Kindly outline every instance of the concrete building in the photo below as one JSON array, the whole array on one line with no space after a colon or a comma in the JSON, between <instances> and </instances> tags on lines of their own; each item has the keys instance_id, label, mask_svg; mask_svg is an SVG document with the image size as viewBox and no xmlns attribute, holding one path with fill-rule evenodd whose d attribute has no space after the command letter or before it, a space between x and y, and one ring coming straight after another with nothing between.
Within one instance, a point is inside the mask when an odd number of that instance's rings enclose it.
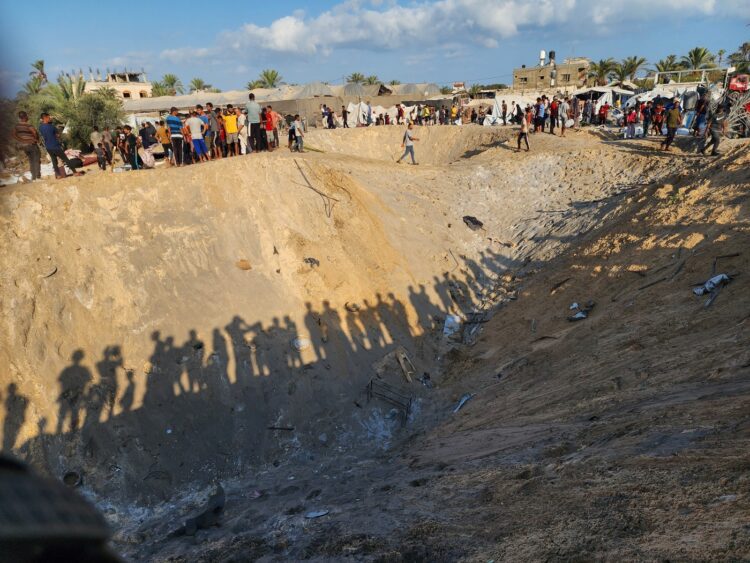
<instances>
[{"instance_id":1,"label":"concrete building","mask_svg":"<svg viewBox=\"0 0 750 563\"><path fill-rule=\"evenodd\" d=\"M144 98L152 97L152 84L148 80L145 73L141 72L126 72L113 72L106 74L106 78L103 78L99 75L95 78L92 73L85 85L85 92L90 92L104 88L109 88L115 91L124 100Z\"/></svg>"},{"instance_id":2,"label":"concrete building","mask_svg":"<svg viewBox=\"0 0 750 563\"><path fill-rule=\"evenodd\" d=\"M513 70L513 88L520 90L526 89L535 90L542 90L552 88L566 89L579 87L585 85L587 79L590 62L587 58L570 58L561 63L555 62L554 51L550 51L549 61L543 56L544 50L540 56L540 64L532 67L523 66Z\"/></svg>"}]
</instances>

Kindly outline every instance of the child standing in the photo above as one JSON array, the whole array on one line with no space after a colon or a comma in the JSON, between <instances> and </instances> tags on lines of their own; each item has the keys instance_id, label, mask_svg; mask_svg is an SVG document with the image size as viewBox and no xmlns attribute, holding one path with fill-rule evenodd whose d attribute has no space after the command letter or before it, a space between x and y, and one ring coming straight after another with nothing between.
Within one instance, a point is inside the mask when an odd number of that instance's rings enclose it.
<instances>
[{"instance_id":1,"label":"child standing","mask_svg":"<svg viewBox=\"0 0 750 563\"><path fill-rule=\"evenodd\" d=\"M301 153L305 152L304 149L304 140L303 142L304 134L304 127L300 119L299 113L294 116L293 127L296 139L296 147L297 151Z\"/></svg>"}]
</instances>

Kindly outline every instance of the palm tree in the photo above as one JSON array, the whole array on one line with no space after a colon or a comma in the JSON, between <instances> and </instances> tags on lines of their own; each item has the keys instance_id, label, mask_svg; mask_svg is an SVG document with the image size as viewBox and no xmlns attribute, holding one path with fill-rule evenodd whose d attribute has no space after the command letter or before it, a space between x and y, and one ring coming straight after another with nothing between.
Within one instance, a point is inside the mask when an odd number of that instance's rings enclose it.
<instances>
[{"instance_id":1,"label":"palm tree","mask_svg":"<svg viewBox=\"0 0 750 563\"><path fill-rule=\"evenodd\" d=\"M628 79L629 75L630 68L626 66L623 61L623 63L616 63L609 73L608 77L613 78L619 83L621 83Z\"/></svg>"},{"instance_id":2,"label":"palm tree","mask_svg":"<svg viewBox=\"0 0 750 563\"><path fill-rule=\"evenodd\" d=\"M635 77L638 72L647 62L645 58L634 56L626 57L621 63L627 73L627 76L631 81L635 79Z\"/></svg>"},{"instance_id":3,"label":"palm tree","mask_svg":"<svg viewBox=\"0 0 750 563\"><path fill-rule=\"evenodd\" d=\"M45 66L44 60L38 60L31 64L35 70L29 73L30 76L38 78L40 82L39 83L43 85L48 82L47 76L45 72L44 66Z\"/></svg>"},{"instance_id":4,"label":"palm tree","mask_svg":"<svg viewBox=\"0 0 750 563\"><path fill-rule=\"evenodd\" d=\"M717 56L718 60L717 62L717 66L721 67L723 60L725 53L726 55L726 50L720 48L717 52Z\"/></svg>"},{"instance_id":5,"label":"palm tree","mask_svg":"<svg viewBox=\"0 0 750 563\"><path fill-rule=\"evenodd\" d=\"M247 91L248 90L252 90L263 87L263 84L261 80L257 79L255 80L249 81L246 86Z\"/></svg>"},{"instance_id":6,"label":"palm tree","mask_svg":"<svg viewBox=\"0 0 750 563\"><path fill-rule=\"evenodd\" d=\"M440 88L440 93L444 95L452 94L453 90L454 89L448 86L444 86Z\"/></svg>"},{"instance_id":7,"label":"palm tree","mask_svg":"<svg viewBox=\"0 0 750 563\"><path fill-rule=\"evenodd\" d=\"M152 82L152 89L151 96L154 97L168 96L171 95L171 91L160 81Z\"/></svg>"},{"instance_id":8,"label":"palm tree","mask_svg":"<svg viewBox=\"0 0 750 563\"><path fill-rule=\"evenodd\" d=\"M745 42L740 46L736 52L732 53L729 57L729 62L736 67L738 73L744 73L750 72L750 42Z\"/></svg>"},{"instance_id":9,"label":"palm tree","mask_svg":"<svg viewBox=\"0 0 750 563\"><path fill-rule=\"evenodd\" d=\"M480 91L482 88L482 86L478 84L473 84L469 90L469 93L472 97L477 95Z\"/></svg>"},{"instance_id":10,"label":"palm tree","mask_svg":"<svg viewBox=\"0 0 750 563\"><path fill-rule=\"evenodd\" d=\"M42 90L42 79L38 75L34 75L24 84L21 93L22 96L26 97L33 96L39 94Z\"/></svg>"},{"instance_id":11,"label":"palm tree","mask_svg":"<svg viewBox=\"0 0 750 563\"><path fill-rule=\"evenodd\" d=\"M658 61L654 66L654 70L657 72L666 72L675 71L679 69L679 64L676 55L671 54L664 58Z\"/></svg>"},{"instance_id":12,"label":"palm tree","mask_svg":"<svg viewBox=\"0 0 750 563\"><path fill-rule=\"evenodd\" d=\"M379 78L375 75L371 75L367 77L366 76L365 82L366 84L371 85L375 85L380 83L380 82Z\"/></svg>"},{"instance_id":13,"label":"palm tree","mask_svg":"<svg viewBox=\"0 0 750 563\"><path fill-rule=\"evenodd\" d=\"M202 79L197 77L192 79L189 85L190 92L202 91L206 91L211 89L213 87Z\"/></svg>"},{"instance_id":14,"label":"palm tree","mask_svg":"<svg viewBox=\"0 0 750 563\"><path fill-rule=\"evenodd\" d=\"M682 64L688 69L700 69L710 67L714 65L714 55L704 47L695 47L689 51L687 55L682 57Z\"/></svg>"},{"instance_id":15,"label":"palm tree","mask_svg":"<svg viewBox=\"0 0 750 563\"><path fill-rule=\"evenodd\" d=\"M352 83L360 84L365 82L365 78L364 74L357 72L353 73L347 77L347 82Z\"/></svg>"},{"instance_id":16,"label":"palm tree","mask_svg":"<svg viewBox=\"0 0 750 563\"><path fill-rule=\"evenodd\" d=\"M273 69L266 69L260 72L259 79L258 79L264 88L269 88L269 89L278 87L278 86L282 79L282 77L279 72Z\"/></svg>"},{"instance_id":17,"label":"palm tree","mask_svg":"<svg viewBox=\"0 0 750 563\"><path fill-rule=\"evenodd\" d=\"M401 83L401 81L397 80L391 80L389 83L389 85L395 86L396 85L400 85Z\"/></svg>"},{"instance_id":18,"label":"palm tree","mask_svg":"<svg viewBox=\"0 0 750 563\"><path fill-rule=\"evenodd\" d=\"M176 75L172 74L165 74L160 82L162 83L169 93L169 95L175 95L184 93L184 89L183 85L181 81Z\"/></svg>"},{"instance_id":19,"label":"palm tree","mask_svg":"<svg viewBox=\"0 0 750 563\"><path fill-rule=\"evenodd\" d=\"M617 63L611 58L599 60L598 62L592 62L589 67L589 77L594 79L595 85L602 85L606 84L607 80Z\"/></svg>"}]
</instances>

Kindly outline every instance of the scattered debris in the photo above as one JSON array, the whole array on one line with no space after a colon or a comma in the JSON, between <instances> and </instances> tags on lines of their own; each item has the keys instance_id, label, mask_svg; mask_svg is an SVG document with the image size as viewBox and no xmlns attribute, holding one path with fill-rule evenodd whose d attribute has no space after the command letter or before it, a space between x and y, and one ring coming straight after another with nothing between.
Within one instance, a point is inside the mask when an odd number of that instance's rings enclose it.
<instances>
[{"instance_id":1,"label":"scattered debris","mask_svg":"<svg viewBox=\"0 0 750 563\"><path fill-rule=\"evenodd\" d=\"M561 281L553 285L553 286L550 290L550 295L553 295L560 289L569 281L573 278L567 277Z\"/></svg>"},{"instance_id":2,"label":"scattered debris","mask_svg":"<svg viewBox=\"0 0 750 563\"><path fill-rule=\"evenodd\" d=\"M257 489L252 489L248 494L248 498L253 499L257 499L263 496L264 494L261 490Z\"/></svg>"},{"instance_id":3,"label":"scattered debris","mask_svg":"<svg viewBox=\"0 0 750 563\"><path fill-rule=\"evenodd\" d=\"M584 307L580 307L580 305L576 302L572 303L568 309L578 311L571 316L567 317L568 321L573 322L586 319L589 315L590 311L594 308L595 304L594 300L589 300Z\"/></svg>"},{"instance_id":4,"label":"scattered debris","mask_svg":"<svg viewBox=\"0 0 750 563\"><path fill-rule=\"evenodd\" d=\"M412 376L415 374L416 370L407 353L405 349L401 346L395 350L395 355L397 360L400 366L404 376L406 380L410 383L412 383Z\"/></svg>"},{"instance_id":5,"label":"scattered debris","mask_svg":"<svg viewBox=\"0 0 750 563\"><path fill-rule=\"evenodd\" d=\"M292 340L292 346L295 350L300 351L310 348L312 344L311 340L307 338L301 337L297 337Z\"/></svg>"},{"instance_id":6,"label":"scattered debris","mask_svg":"<svg viewBox=\"0 0 750 563\"><path fill-rule=\"evenodd\" d=\"M303 259L303 262L309 264L311 268L319 267L321 262L317 259L313 257L307 257Z\"/></svg>"},{"instance_id":7,"label":"scattered debris","mask_svg":"<svg viewBox=\"0 0 750 563\"><path fill-rule=\"evenodd\" d=\"M465 393L461 398L457 404L453 411L454 414L458 412L474 395L475 394L469 393Z\"/></svg>"},{"instance_id":8,"label":"scattered debris","mask_svg":"<svg viewBox=\"0 0 750 563\"><path fill-rule=\"evenodd\" d=\"M240 269L245 271L253 269L249 261L245 259L240 259L235 263L236 267Z\"/></svg>"},{"instance_id":9,"label":"scattered debris","mask_svg":"<svg viewBox=\"0 0 750 563\"><path fill-rule=\"evenodd\" d=\"M294 431L294 427L282 426L267 426L268 430L289 431Z\"/></svg>"},{"instance_id":10,"label":"scattered debris","mask_svg":"<svg viewBox=\"0 0 750 563\"><path fill-rule=\"evenodd\" d=\"M39 276L41 278L48 278L52 276L57 273L58 269L55 265L50 270L45 273L44 273Z\"/></svg>"},{"instance_id":11,"label":"scattered debris","mask_svg":"<svg viewBox=\"0 0 750 563\"><path fill-rule=\"evenodd\" d=\"M350 312L357 312L360 310L360 306L358 304L350 302L346 302L345 305L345 309Z\"/></svg>"},{"instance_id":12,"label":"scattered debris","mask_svg":"<svg viewBox=\"0 0 750 563\"><path fill-rule=\"evenodd\" d=\"M205 529L218 525L219 517L225 506L225 493L221 484L217 484L211 493L206 503L205 509L195 516L186 519L185 524L170 535L177 536L183 535L190 536L195 536L198 530Z\"/></svg>"},{"instance_id":13,"label":"scattered debris","mask_svg":"<svg viewBox=\"0 0 750 563\"><path fill-rule=\"evenodd\" d=\"M418 380L421 384L428 388L433 388L433 384L431 380L430 374L428 372L424 372L423 376L419 377Z\"/></svg>"},{"instance_id":14,"label":"scattered debris","mask_svg":"<svg viewBox=\"0 0 750 563\"><path fill-rule=\"evenodd\" d=\"M463 221L470 229L475 231L483 228L483 223L475 217L467 215L463 217Z\"/></svg>"},{"instance_id":15,"label":"scattered debris","mask_svg":"<svg viewBox=\"0 0 750 563\"><path fill-rule=\"evenodd\" d=\"M733 253L724 255L716 256L713 261L711 274L713 277L716 273L716 270L718 261L723 259L732 258L740 256L741 253L737 252Z\"/></svg>"},{"instance_id":16,"label":"scattered debris","mask_svg":"<svg viewBox=\"0 0 750 563\"><path fill-rule=\"evenodd\" d=\"M402 426L405 426L411 412L413 400L410 396L404 394L401 390L378 379L371 379L366 388L368 404L373 397L378 398L396 407L400 411Z\"/></svg>"},{"instance_id":17,"label":"scattered debris","mask_svg":"<svg viewBox=\"0 0 750 563\"><path fill-rule=\"evenodd\" d=\"M308 519L315 519L326 515L329 514L329 510L316 510L308 512L303 516Z\"/></svg>"},{"instance_id":18,"label":"scattered debris","mask_svg":"<svg viewBox=\"0 0 750 563\"><path fill-rule=\"evenodd\" d=\"M450 314L446 316L443 332L444 337L449 337L453 335L458 332L461 328L461 324L462 320L458 315Z\"/></svg>"},{"instance_id":19,"label":"scattered debris","mask_svg":"<svg viewBox=\"0 0 750 563\"><path fill-rule=\"evenodd\" d=\"M279 255L279 253L275 245L273 247L273 255Z\"/></svg>"},{"instance_id":20,"label":"scattered debris","mask_svg":"<svg viewBox=\"0 0 750 563\"><path fill-rule=\"evenodd\" d=\"M729 283L731 279L728 275L724 274L720 274L711 278L701 285L693 289L693 293L697 296L701 296L710 293L719 288Z\"/></svg>"}]
</instances>

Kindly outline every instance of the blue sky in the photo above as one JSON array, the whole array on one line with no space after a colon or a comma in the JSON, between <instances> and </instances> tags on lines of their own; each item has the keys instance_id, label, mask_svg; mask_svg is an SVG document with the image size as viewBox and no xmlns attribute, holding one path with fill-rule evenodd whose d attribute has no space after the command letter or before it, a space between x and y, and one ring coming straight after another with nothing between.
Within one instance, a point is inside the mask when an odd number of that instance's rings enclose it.
<instances>
[{"instance_id":1,"label":"blue sky","mask_svg":"<svg viewBox=\"0 0 750 563\"><path fill-rule=\"evenodd\" d=\"M4 2L0 10L0 84L3 95L13 95L28 76L31 61L44 58L51 77L71 69L144 68L153 80L168 72L176 73L186 85L196 75L222 90L241 88L264 68L276 68L290 84L318 80L341 83L343 75L356 71L405 82L510 82L513 67L534 64L540 49L556 49L558 60L571 56L587 56L593 59L639 55L653 62L671 53L680 55L697 45L730 53L750 37L750 0L634 0L619 2L595 0L443 0L435 1L373 0L256 2L200 1L160 2L135 0L124 2L84 2L68 6L49 0Z\"/></svg>"}]
</instances>

